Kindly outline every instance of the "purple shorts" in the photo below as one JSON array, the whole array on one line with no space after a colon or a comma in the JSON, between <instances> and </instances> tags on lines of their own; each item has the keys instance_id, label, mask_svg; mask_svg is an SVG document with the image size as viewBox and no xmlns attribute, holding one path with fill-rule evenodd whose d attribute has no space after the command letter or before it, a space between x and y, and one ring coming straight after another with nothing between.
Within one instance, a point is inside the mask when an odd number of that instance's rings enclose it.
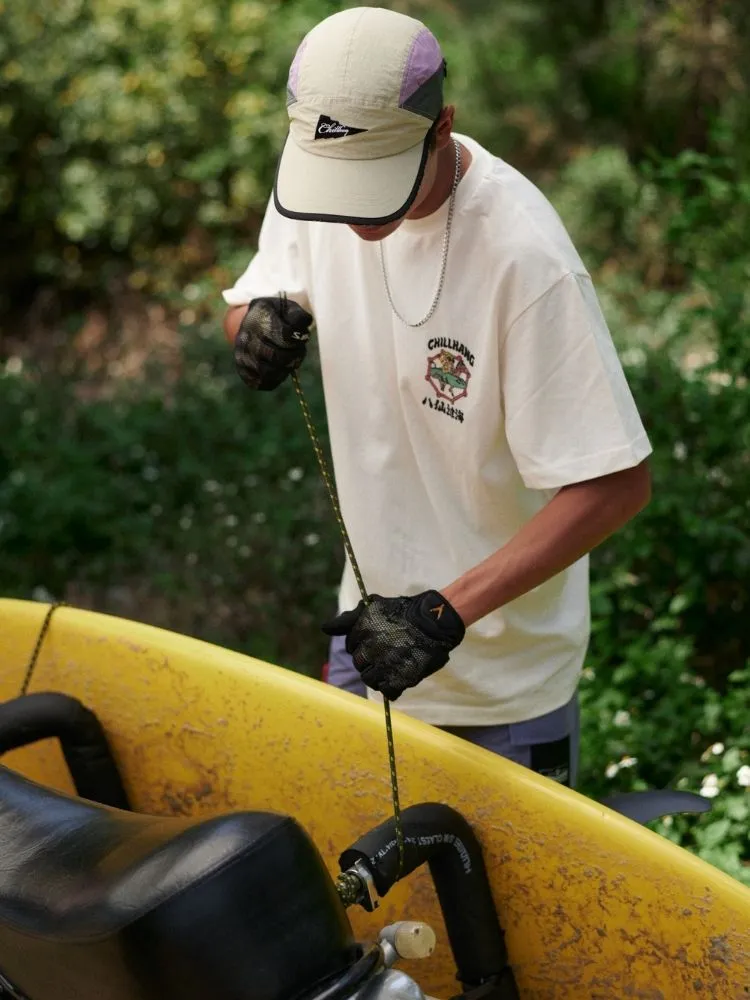
<instances>
[{"instance_id":1,"label":"purple shorts","mask_svg":"<svg viewBox=\"0 0 750 1000\"><path fill-rule=\"evenodd\" d=\"M578 766L580 725L577 693L567 704L547 714L522 722L489 726L439 726L443 730L516 762L565 785L575 788ZM365 698L366 688L345 647L345 637L333 637L330 645L327 680L332 685Z\"/></svg>"}]
</instances>

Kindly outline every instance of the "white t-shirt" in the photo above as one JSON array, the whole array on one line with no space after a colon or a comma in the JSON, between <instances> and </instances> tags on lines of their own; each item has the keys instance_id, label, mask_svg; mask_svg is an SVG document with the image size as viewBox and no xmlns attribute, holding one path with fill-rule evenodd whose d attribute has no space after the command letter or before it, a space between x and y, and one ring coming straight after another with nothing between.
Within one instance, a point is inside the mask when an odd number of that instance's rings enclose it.
<instances>
[{"instance_id":1,"label":"white t-shirt","mask_svg":"<svg viewBox=\"0 0 750 1000\"><path fill-rule=\"evenodd\" d=\"M390 597L443 589L505 544L562 486L637 465L651 449L586 270L555 210L530 180L465 136L456 136L472 152L473 161L458 187L445 283L436 313L422 328L409 328L396 318L387 299L376 244L363 241L344 224L287 221L269 203L254 260L223 299L232 306L283 290L315 314L333 462L342 511L368 592ZM575 692L590 634L587 557L556 577L472 625L444 668L400 696L398 709L436 725L494 725L536 718L565 704ZM436 289L448 203L427 218L406 222L383 242L394 303L407 320L416 321L427 312ZM360 596L347 561L340 592L340 609L354 608Z\"/></svg>"}]
</instances>

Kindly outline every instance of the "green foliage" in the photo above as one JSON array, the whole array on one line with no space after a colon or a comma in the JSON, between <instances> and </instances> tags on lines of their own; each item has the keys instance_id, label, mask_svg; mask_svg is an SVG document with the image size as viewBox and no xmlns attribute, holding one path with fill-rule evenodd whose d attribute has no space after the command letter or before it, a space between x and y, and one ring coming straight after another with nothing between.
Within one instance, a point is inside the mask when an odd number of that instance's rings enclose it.
<instances>
[{"instance_id":1,"label":"green foliage","mask_svg":"<svg viewBox=\"0 0 750 1000\"><path fill-rule=\"evenodd\" d=\"M682 818L658 825L659 830L750 885L748 822L750 769L750 595L746 583L750 569L750 362L747 279L750 268L750 204L745 180L733 162L686 154L646 172L647 198L637 200L640 226L656 216L666 245L674 245L674 257L691 279L668 329L649 346L636 351L627 373L653 443L653 498L646 511L595 553L592 561L594 631L582 695L588 727L584 745L583 782L590 793L664 786L699 789L712 800L712 812L699 820ZM716 217L727 218L727 227L716 227Z\"/></svg>"},{"instance_id":2,"label":"green foliage","mask_svg":"<svg viewBox=\"0 0 750 1000\"><path fill-rule=\"evenodd\" d=\"M629 368L629 378L653 441L653 498L647 510L593 555L593 628L590 656L582 688L584 726L582 781L587 793L600 796L615 788L623 790L666 786L699 790L712 797L713 811L699 820L683 818L656 828L749 884L750 839L745 818L750 796L739 780L750 761L750 693L747 685L750 643L750 601L746 584L750 562L750 431L750 395L743 380L728 380L713 368L688 377L661 347L649 349L641 366ZM711 754L710 746L726 747L726 754ZM719 784L711 785L713 773L719 773Z\"/></svg>"},{"instance_id":3,"label":"green foliage","mask_svg":"<svg viewBox=\"0 0 750 1000\"><path fill-rule=\"evenodd\" d=\"M457 4L425 3L401 4L428 20L446 41L453 92L475 135L496 152L543 173L562 164L583 146L609 144L618 146L637 164L655 154L672 157L687 148L708 152L718 149L714 130L720 122L733 138L748 132L747 91L750 60L750 11L744 0L661 0L657 3L628 3L621 0L512 0L492 5L483 0L463 0Z\"/></svg>"},{"instance_id":4,"label":"green foliage","mask_svg":"<svg viewBox=\"0 0 750 1000\"><path fill-rule=\"evenodd\" d=\"M685 816L667 817L651 825L655 830L750 886L750 731L747 720L750 716L749 669L731 673L724 694L706 684L702 677L689 668L689 641L673 632L638 651L627 649L625 662L614 667L608 662L588 669L581 689L583 717L588 728L583 747L583 784L585 792L596 797L615 791L628 791L654 787L669 787L700 792L711 802L711 811L698 818Z\"/></svg>"},{"instance_id":5,"label":"green foliage","mask_svg":"<svg viewBox=\"0 0 750 1000\"><path fill-rule=\"evenodd\" d=\"M292 387L271 397L249 393L231 369L229 352L216 343L213 326L187 330L184 376L171 385L164 372L155 369L145 381L93 400L82 398L81 382L10 369L0 380L0 546L3 552L0 593L25 597L51 595L190 633L317 675L325 658L326 645L317 625L335 609L338 545L325 494L310 462L310 443ZM317 420L324 424L314 357L301 378Z\"/></svg>"},{"instance_id":6,"label":"green foliage","mask_svg":"<svg viewBox=\"0 0 750 1000\"><path fill-rule=\"evenodd\" d=\"M142 288L151 273L194 263L179 245L195 227L210 232L242 224L264 207L277 153L286 129L284 98L288 66L299 38L317 19L338 6L324 1L299 2L281 16L282 3L219 0L211 5L188 0L62 0L41 10L20 0L0 3L0 61L4 83L0 95L0 213L8 261L20 286L6 288L18 297L30 281L51 280L58 287L83 285L94 290L116 273L118 261L135 261L147 270L135 280Z\"/></svg>"}]
</instances>

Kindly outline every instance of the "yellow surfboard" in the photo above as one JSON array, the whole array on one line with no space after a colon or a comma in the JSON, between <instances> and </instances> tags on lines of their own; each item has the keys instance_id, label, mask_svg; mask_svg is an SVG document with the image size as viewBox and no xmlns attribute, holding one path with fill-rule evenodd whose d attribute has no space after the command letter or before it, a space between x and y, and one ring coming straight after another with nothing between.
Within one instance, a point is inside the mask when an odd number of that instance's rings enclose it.
<instances>
[{"instance_id":1,"label":"yellow surfboard","mask_svg":"<svg viewBox=\"0 0 750 1000\"><path fill-rule=\"evenodd\" d=\"M394 711L393 716L402 806L428 801L446 803L462 813L480 838L521 996L538 1000L709 1000L746 1000L750 995L750 890L648 830L590 800L507 761ZM239 809L273 810L294 816L313 838L335 876L339 852L391 815L390 788L382 709L284 669L177 634L109 616L65 607L55 611L30 684L30 691L56 691L77 697L98 716L109 738L135 808L146 813L208 816ZM439 943L431 959L404 966L433 997L448 998L459 992L450 950L428 871L421 870L393 888L373 915L353 907L349 912L360 940L372 939L390 919L424 920L436 930ZM48 606L0 599L0 699L17 696ZM50 787L73 791L58 744L49 741L7 754L3 763Z\"/></svg>"}]
</instances>

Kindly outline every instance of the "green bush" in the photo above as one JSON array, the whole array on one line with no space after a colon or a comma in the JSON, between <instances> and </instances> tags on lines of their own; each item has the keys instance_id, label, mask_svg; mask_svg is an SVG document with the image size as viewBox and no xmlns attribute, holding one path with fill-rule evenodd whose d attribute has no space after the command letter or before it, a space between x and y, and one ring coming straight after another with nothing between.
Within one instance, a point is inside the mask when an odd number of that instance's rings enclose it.
<instances>
[{"instance_id":1,"label":"green bush","mask_svg":"<svg viewBox=\"0 0 750 1000\"><path fill-rule=\"evenodd\" d=\"M748 336L748 277L750 273L750 191L736 162L687 154L650 170L643 184L650 193L641 205L639 226L657 216L664 240L688 279L670 323L647 345L636 350L627 371L653 444L653 500L642 514L594 554L592 562L594 631L582 692L587 731L584 743L583 782L590 794L603 795L609 790L667 786L700 789L714 803L710 815L660 824L658 829L750 885L750 839L747 818L750 807L750 592L747 585L750 569L750 347ZM645 298L638 321L644 322L654 299Z\"/></svg>"},{"instance_id":2,"label":"green bush","mask_svg":"<svg viewBox=\"0 0 750 1000\"><path fill-rule=\"evenodd\" d=\"M0 3L0 63L3 67L0 95L0 213L6 248L2 260L13 280L2 291L17 300L40 281L98 291L132 261L143 269L129 275L137 286L167 290L170 276L196 263L195 252L185 237L198 230L209 234L251 226L264 205L286 124L284 98L288 66L299 38L314 22L340 6L325 0L298 0L293 4L223 0L203 5L187 0L62 0L41 10L20 0Z\"/></svg>"},{"instance_id":3,"label":"green bush","mask_svg":"<svg viewBox=\"0 0 750 1000\"><path fill-rule=\"evenodd\" d=\"M194 634L315 675L320 672L327 647L317 625L335 610L335 591L342 562L338 539L323 489L311 460L312 451L296 395L290 385L271 397L248 392L230 367L230 351L216 341L214 325L190 330L185 343L184 376L173 383L162 370L102 398L84 399L81 381L22 371L12 364L0 381L0 547L3 552L0 593L22 597L51 596ZM325 424L314 356L300 378L325 442Z\"/></svg>"}]
</instances>

